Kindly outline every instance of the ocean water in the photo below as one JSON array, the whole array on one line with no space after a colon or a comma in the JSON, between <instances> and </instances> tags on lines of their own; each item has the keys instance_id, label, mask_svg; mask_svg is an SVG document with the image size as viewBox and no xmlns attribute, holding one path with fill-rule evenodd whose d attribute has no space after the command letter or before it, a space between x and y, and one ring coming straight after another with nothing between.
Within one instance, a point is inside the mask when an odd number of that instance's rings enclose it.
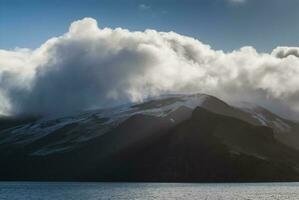
<instances>
[{"instance_id":1,"label":"ocean water","mask_svg":"<svg viewBox=\"0 0 299 200\"><path fill-rule=\"evenodd\" d=\"M68 200L119 200L123 199L132 200L139 200L174 199L193 200L197 199L204 200L265 200L271 199L278 200L299 200L299 183L250 183L218 184L186 183L89 183L67 182L0 182L0 200L63 200L67 199Z\"/></svg>"}]
</instances>

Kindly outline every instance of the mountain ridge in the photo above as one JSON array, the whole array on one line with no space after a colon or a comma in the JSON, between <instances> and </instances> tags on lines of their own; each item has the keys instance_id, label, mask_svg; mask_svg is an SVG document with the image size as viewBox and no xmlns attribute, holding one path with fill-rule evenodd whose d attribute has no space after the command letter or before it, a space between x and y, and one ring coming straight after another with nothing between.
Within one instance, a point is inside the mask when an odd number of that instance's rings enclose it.
<instances>
[{"instance_id":1,"label":"mountain ridge","mask_svg":"<svg viewBox=\"0 0 299 200\"><path fill-rule=\"evenodd\" d=\"M0 180L62 180L131 181L175 181L179 182L214 181L260 181L299 180L299 155L297 147L298 135L294 127L296 123L283 119L267 110L251 108L250 110L242 109L232 106L213 96L202 94L194 95L175 95L159 99L152 99L143 103L127 105L109 109L90 111L67 117L37 120L30 123L8 128L0 131L0 154L2 169L0 173ZM213 170L220 172L217 176L207 169L209 164ZM184 170L184 165L194 166L188 172ZM212 164L217 163L226 167L222 170ZM151 173L149 169L156 169L156 173ZM198 155L202 155L207 159L205 161ZM157 153L158 148L163 153ZM258 163L255 167L251 163ZM116 166L122 166L122 170ZM150 146L155 146L154 150Z\"/></svg>"}]
</instances>

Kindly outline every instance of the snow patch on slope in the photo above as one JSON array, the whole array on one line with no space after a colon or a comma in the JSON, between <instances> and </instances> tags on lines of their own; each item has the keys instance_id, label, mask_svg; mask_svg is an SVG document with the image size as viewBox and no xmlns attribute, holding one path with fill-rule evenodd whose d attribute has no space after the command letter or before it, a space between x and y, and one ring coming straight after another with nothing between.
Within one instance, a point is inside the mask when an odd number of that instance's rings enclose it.
<instances>
[{"instance_id":1,"label":"snow patch on slope","mask_svg":"<svg viewBox=\"0 0 299 200\"><path fill-rule=\"evenodd\" d=\"M201 106L203 102L207 99L208 95L200 94L193 95L165 95L161 98L152 99L146 102L139 104L127 104L111 108L88 111L83 112L76 115L62 117L60 118L45 118L33 123L20 126L0 131L0 144L28 145L57 131L62 131L58 133L64 136L58 141L46 145L32 153L31 155L48 155L54 153L66 151L71 149L82 143L104 134L124 121L133 115L138 114L145 114L160 117L164 117L182 106L188 107L192 109L198 106ZM173 124L174 120L170 119Z\"/></svg>"},{"instance_id":2,"label":"snow patch on slope","mask_svg":"<svg viewBox=\"0 0 299 200\"><path fill-rule=\"evenodd\" d=\"M236 107L248 113L259 122L260 125L262 125L270 127L274 129L274 131L285 132L287 132L291 130L291 126L287 123L287 121L279 117L272 113L267 110L266 109L254 104L246 102L242 102L234 105Z\"/></svg>"}]
</instances>

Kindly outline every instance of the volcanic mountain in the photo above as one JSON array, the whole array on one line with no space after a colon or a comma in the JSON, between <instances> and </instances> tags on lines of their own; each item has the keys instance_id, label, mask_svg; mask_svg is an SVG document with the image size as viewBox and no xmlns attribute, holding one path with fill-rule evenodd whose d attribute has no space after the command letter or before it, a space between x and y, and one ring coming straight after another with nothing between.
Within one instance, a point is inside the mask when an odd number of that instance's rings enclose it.
<instances>
[{"instance_id":1,"label":"volcanic mountain","mask_svg":"<svg viewBox=\"0 0 299 200\"><path fill-rule=\"evenodd\" d=\"M266 181L299 181L299 123L283 118L262 107L248 103L230 105L215 97L204 94L193 95L170 95L148 100L142 103L128 104L112 108L87 111L69 116L59 117L33 118L3 118L0 122L0 180L56 180L63 181L67 180L84 181L142 181L205 182Z\"/></svg>"}]
</instances>

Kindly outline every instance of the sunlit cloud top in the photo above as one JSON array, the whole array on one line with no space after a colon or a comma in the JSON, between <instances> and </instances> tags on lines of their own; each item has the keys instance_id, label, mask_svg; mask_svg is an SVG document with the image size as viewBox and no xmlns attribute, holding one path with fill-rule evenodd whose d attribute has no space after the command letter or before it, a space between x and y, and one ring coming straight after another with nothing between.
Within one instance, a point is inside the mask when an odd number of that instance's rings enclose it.
<instances>
[{"instance_id":1,"label":"sunlit cloud top","mask_svg":"<svg viewBox=\"0 0 299 200\"><path fill-rule=\"evenodd\" d=\"M66 113L98 107L104 107L127 102L139 102L149 97L170 93L206 93L214 95L229 101L251 101L279 111L287 108L295 112L299 109L298 99L299 95L299 67L298 47L277 47L270 53L258 53L252 46L246 46L227 53L220 50L214 50L208 45L194 38L185 36L174 32L161 32L151 29L143 31L132 31L121 28L114 29L101 27L101 23L92 18L86 18L72 22L67 33L60 36L51 38L44 42L39 48L31 49L0 50L0 113L5 114L35 113L44 114Z\"/></svg>"}]
</instances>

